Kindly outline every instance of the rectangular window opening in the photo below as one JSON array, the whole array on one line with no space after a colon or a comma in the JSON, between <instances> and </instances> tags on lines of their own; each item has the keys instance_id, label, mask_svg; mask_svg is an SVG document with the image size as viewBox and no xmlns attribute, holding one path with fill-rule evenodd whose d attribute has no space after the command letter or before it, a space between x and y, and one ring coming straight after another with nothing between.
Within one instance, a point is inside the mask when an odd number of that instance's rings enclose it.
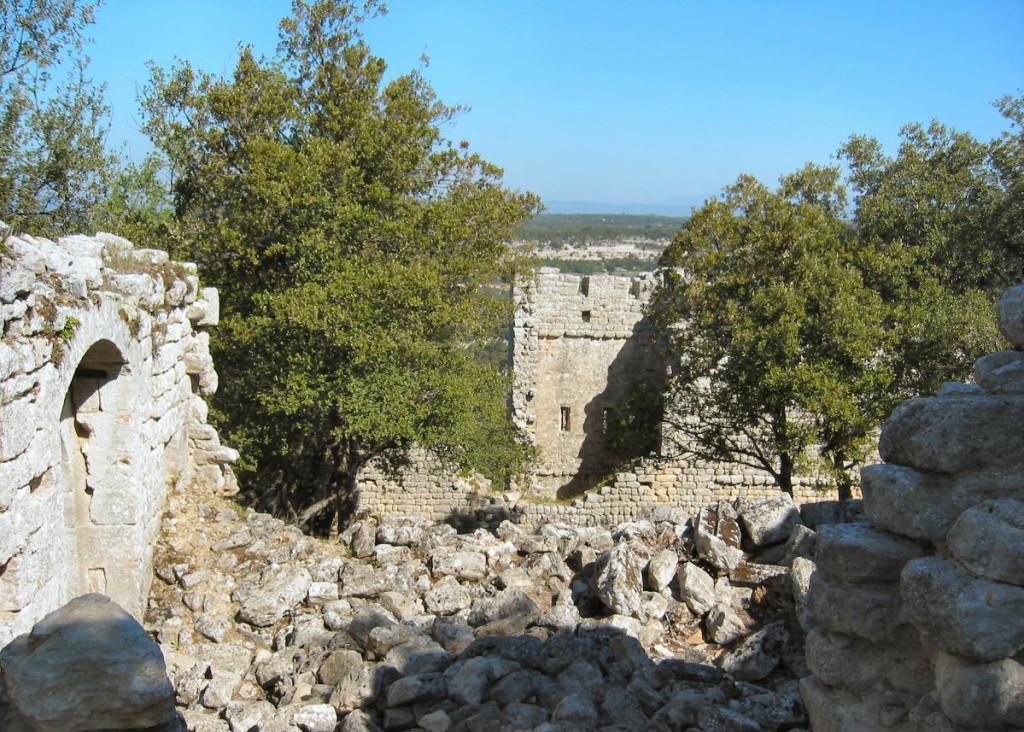
<instances>
[{"instance_id":1,"label":"rectangular window opening","mask_svg":"<svg viewBox=\"0 0 1024 732\"><path fill-rule=\"evenodd\" d=\"M589 311L582 311L582 318L583 322L590 322L591 320L592 315L592 311L587 310Z\"/></svg>"},{"instance_id":2,"label":"rectangular window opening","mask_svg":"<svg viewBox=\"0 0 1024 732\"><path fill-rule=\"evenodd\" d=\"M567 406L562 406L560 410L560 427L561 431L566 432L571 429L571 409Z\"/></svg>"},{"instance_id":3,"label":"rectangular window opening","mask_svg":"<svg viewBox=\"0 0 1024 732\"><path fill-rule=\"evenodd\" d=\"M641 282L638 280L632 280L630 287L630 294L632 298L637 299L640 297L641 291Z\"/></svg>"},{"instance_id":4,"label":"rectangular window opening","mask_svg":"<svg viewBox=\"0 0 1024 732\"><path fill-rule=\"evenodd\" d=\"M584 276L580 278L579 291L580 294L586 297L589 296L590 284L590 276Z\"/></svg>"}]
</instances>

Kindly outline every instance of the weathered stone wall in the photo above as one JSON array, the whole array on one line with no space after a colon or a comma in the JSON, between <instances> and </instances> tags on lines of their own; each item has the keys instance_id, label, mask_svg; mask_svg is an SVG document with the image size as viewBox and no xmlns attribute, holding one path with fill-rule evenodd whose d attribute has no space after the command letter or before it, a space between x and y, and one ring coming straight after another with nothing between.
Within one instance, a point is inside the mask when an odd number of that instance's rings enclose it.
<instances>
[{"instance_id":1,"label":"weathered stone wall","mask_svg":"<svg viewBox=\"0 0 1024 732\"><path fill-rule=\"evenodd\" d=\"M197 481L225 493L236 490L229 463L237 457L235 451L220 446L215 430L206 424L207 410L203 397L218 386L203 329L218 322L217 290L200 287L194 265L169 262L166 252L135 248L129 241L108 234L64 237L56 242L28 236L10 237L0 245L0 552L0 646L73 597L91 591L105 592L138 617L144 606L152 575L152 546L168 491Z\"/></svg>"},{"instance_id":2,"label":"weathered stone wall","mask_svg":"<svg viewBox=\"0 0 1024 732\"><path fill-rule=\"evenodd\" d=\"M512 405L514 422L540 450L541 459L530 488L552 499L558 491L578 494L615 468L622 460L608 449L605 431L607 420L620 410L634 387L644 383L657 384L665 373L651 341L650 328L642 312L655 283L651 274L634 277L564 275L552 268L541 268L530 278L518 284L513 293L516 308L512 343L514 374Z\"/></svg>"},{"instance_id":3,"label":"weathered stone wall","mask_svg":"<svg viewBox=\"0 0 1024 732\"><path fill-rule=\"evenodd\" d=\"M882 430L878 449L885 464L869 466L861 472L867 523L821 527L818 534L815 572L811 580L807 661L813 675L802 682L802 693L816 732L890 730L1018 730L1024 728L1024 356L1024 284L1008 290L999 303L999 326L1015 349L987 355L975 362L974 385L949 384L935 397L908 401L896 409Z\"/></svg>"},{"instance_id":4,"label":"weathered stone wall","mask_svg":"<svg viewBox=\"0 0 1024 732\"><path fill-rule=\"evenodd\" d=\"M396 470L389 470L380 464L373 464L361 471L357 482L359 494L357 498L355 513L384 517L392 515L417 515L427 517L434 521L443 522L457 517L474 515L476 511L492 504L492 500L501 500L501 496L492 493L488 481L480 477L463 476L445 466L438 458L427 451L416 448L409 452L404 463Z\"/></svg>"},{"instance_id":5,"label":"weathered stone wall","mask_svg":"<svg viewBox=\"0 0 1024 732\"><path fill-rule=\"evenodd\" d=\"M554 519L589 526L607 526L668 511L683 511L693 515L703 507L737 499L756 500L777 496L778 489L769 473L738 465L708 463L686 458L644 459L630 472L614 474L608 485L588 491L628 459L608 451L603 428L606 409L621 409L634 384L657 384L664 376L664 365L657 356L643 309L656 282L653 273L634 277L565 275L553 268L542 268L512 291L516 307L512 344L514 373L512 406L514 422L540 450L541 462L524 491L494 495L481 480L471 480L443 469L437 461L418 451L395 476L374 467L360 475L357 512L374 515L419 514L442 520L451 517L471 517L495 525L508 516L531 527ZM834 498L827 481L802 475L794 479L794 498L798 504ZM568 425L563 420L562 408L568 409Z\"/></svg>"}]
</instances>

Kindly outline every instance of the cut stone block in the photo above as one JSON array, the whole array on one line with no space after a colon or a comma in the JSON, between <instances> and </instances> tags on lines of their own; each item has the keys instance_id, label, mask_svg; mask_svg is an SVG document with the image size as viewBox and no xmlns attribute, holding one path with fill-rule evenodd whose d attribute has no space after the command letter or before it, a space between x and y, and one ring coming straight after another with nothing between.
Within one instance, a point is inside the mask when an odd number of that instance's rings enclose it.
<instances>
[{"instance_id":1,"label":"cut stone block","mask_svg":"<svg viewBox=\"0 0 1024 732\"><path fill-rule=\"evenodd\" d=\"M1024 586L1024 502L1008 500L988 501L965 511L957 520L948 534L948 546L959 562L973 572L993 580Z\"/></svg>"},{"instance_id":2,"label":"cut stone block","mask_svg":"<svg viewBox=\"0 0 1024 732\"><path fill-rule=\"evenodd\" d=\"M818 571L811 578L809 601L811 612L828 631L858 636L879 644L899 640L905 632L913 630L900 623L900 596L896 583L882 583L874 585L860 584L856 585L826 580Z\"/></svg>"},{"instance_id":3,"label":"cut stone block","mask_svg":"<svg viewBox=\"0 0 1024 732\"><path fill-rule=\"evenodd\" d=\"M899 579L900 572L907 561L922 556L923 551L920 545L913 541L888 532L879 530L866 523L826 525L819 528L815 559L818 569L826 579L854 583L895 581Z\"/></svg>"},{"instance_id":4,"label":"cut stone block","mask_svg":"<svg viewBox=\"0 0 1024 732\"><path fill-rule=\"evenodd\" d=\"M1024 396L996 395L937 397L910 400L897 407L883 426L879 441L879 453L884 461L913 467L923 471L955 475L985 469L1024 466L1024 429L1007 429L1007 425L1024 425Z\"/></svg>"},{"instance_id":5,"label":"cut stone block","mask_svg":"<svg viewBox=\"0 0 1024 732\"><path fill-rule=\"evenodd\" d=\"M1024 727L1024 666L1010 658L988 663L973 663L959 657L940 652L936 658L935 673L939 700L942 710L953 721L968 728L998 729L1003 725L1019 728Z\"/></svg>"},{"instance_id":6,"label":"cut stone block","mask_svg":"<svg viewBox=\"0 0 1024 732\"><path fill-rule=\"evenodd\" d=\"M1014 655L1024 647L1024 588L974 577L948 560L938 557L927 557L910 561L903 570L900 583L904 617L915 625L923 637L944 651L978 661L992 661Z\"/></svg>"}]
</instances>

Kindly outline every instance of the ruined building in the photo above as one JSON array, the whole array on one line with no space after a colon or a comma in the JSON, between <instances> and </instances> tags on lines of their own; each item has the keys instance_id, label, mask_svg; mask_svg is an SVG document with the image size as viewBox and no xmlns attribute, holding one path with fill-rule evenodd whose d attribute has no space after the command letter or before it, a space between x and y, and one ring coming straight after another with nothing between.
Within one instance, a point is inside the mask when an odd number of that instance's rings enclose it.
<instances>
[{"instance_id":1,"label":"ruined building","mask_svg":"<svg viewBox=\"0 0 1024 732\"><path fill-rule=\"evenodd\" d=\"M168 491L200 483L223 494L237 490L229 465L238 455L220 444L214 429L206 423L207 409L203 396L216 390L217 378L209 355L206 328L218 322L217 290L199 287L195 265L170 262L166 252L137 248L120 236L65 237L55 242L30 236L10 237L0 245L0 644L31 628L34 622L78 595L94 591L109 595L137 617L143 612L152 577L152 549Z\"/></svg>"},{"instance_id":2,"label":"ruined building","mask_svg":"<svg viewBox=\"0 0 1024 732\"><path fill-rule=\"evenodd\" d=\"M514 422L540 450L540 463L533 477L533 489L547 495L574 496L591 487L624 462L639 455L625 455L612 449L608 439L611 426L638 386L660 389L665 375L642 310L654 286L654 275L645 274L635 277L566 275L553 268L541 268L530 278L519 283L514 291L515 313L512 341L514 380L512 404Z\"/></svg>"}]
</instances>

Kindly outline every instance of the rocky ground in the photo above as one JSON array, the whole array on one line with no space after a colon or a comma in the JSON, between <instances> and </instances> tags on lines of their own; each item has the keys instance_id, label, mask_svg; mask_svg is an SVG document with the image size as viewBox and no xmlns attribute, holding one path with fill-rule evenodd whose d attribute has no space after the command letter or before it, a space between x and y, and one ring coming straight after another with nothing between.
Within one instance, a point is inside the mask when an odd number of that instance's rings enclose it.
<instances>
[{"instance_id":1,"label":"rocky ground","mask_svg":"<svg viewBox=\"0 0 1024 732\"><path fill-rule=\"evenodd\" d=\"M146 625L162 646L184 724L197 732L353 732L357 730L694 730L795 730L807 724L795 681L805 674L798 612L815 538L787 497L751 505L702 511L696 522L667 510L661 522L635 522L608 529L549 524L531 532L507 522L494 531L463 533L413 517L358 521L336 541L318 541L267 515L242 512L224 498L176 496L166 516Z\"/></svg>"}]
</instances>

